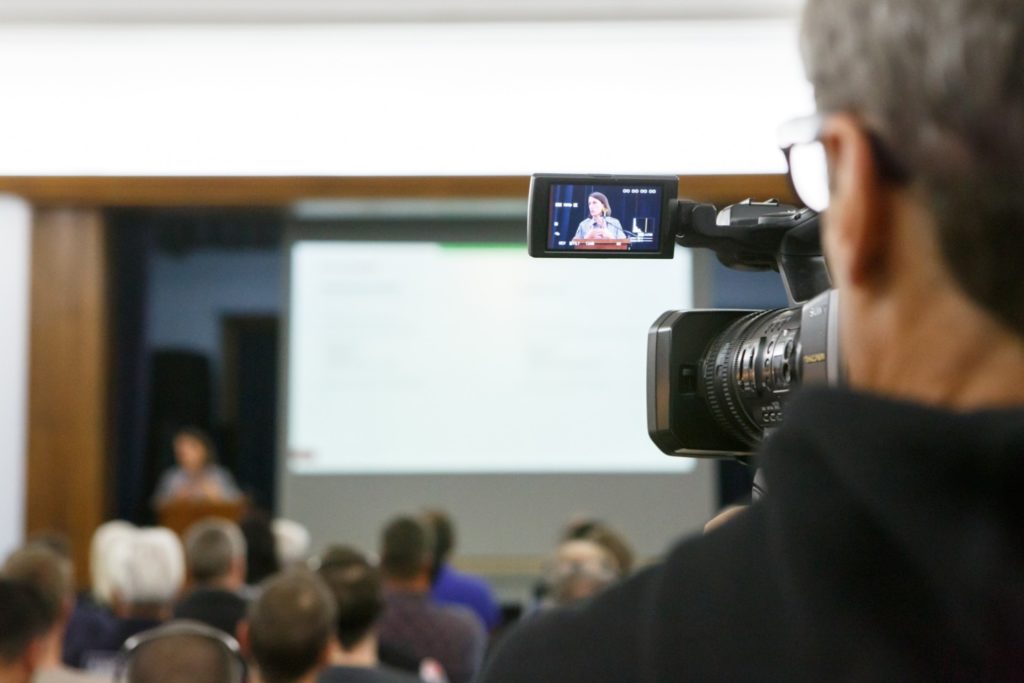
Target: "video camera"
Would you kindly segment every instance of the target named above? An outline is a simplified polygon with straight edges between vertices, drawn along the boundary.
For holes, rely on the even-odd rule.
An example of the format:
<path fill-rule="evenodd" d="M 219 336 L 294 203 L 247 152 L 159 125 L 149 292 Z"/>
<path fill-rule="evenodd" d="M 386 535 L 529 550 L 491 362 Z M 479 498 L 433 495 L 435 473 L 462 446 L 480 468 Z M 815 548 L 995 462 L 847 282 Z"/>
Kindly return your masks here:
<path fill-rule="evenodd" d="M 749 200 L 722 209 L 678 198 L 678 178 L 671 176 L 538 175 L 531 178 L 527 231 L 530 256 L 548 258 L 672 258 L 675 244 L 712 249 L 724 266 L 744 270 L 776 270 L 781 274 L 791 307 L 767 311 L 735 310 L 667 311 L 649 329 L 647 355 L 647 400 L 648 432 L 655 444 L 666 454 L 695 457 L 749 456 L 759 442 L 783 421 L 785 399 L 801 384 L 840 384 L 842 377 L 837 324 L 837 293 L 833 288 L 821 250 L 818 213 L 774 201 L 754 202 Z"/>

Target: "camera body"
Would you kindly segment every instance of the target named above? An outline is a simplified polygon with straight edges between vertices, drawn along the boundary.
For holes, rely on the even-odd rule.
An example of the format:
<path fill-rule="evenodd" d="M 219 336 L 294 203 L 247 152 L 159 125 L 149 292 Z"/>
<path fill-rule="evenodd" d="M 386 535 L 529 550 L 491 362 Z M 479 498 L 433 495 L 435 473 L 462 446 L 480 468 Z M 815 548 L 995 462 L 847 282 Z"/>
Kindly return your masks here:
<path fill-rule="evenodd" d="M 751 455 L 757 444 L 784 420 L 786 398 L 802 384 L 840 384 L 837 290 L 827 290 L 802 306 L 766 311 L 726 310 L 665 312 L 651 327 L 648 338 L 647 363 L 647 398 L 648 432 L 655 444 L 666 454 L 696 457 L 734 457 Z"/>
<path fill-rule="evenodd" d="M 767 311 L 731 310 L 666 311 L 653 323 L 647 338 L 647 402 L 648 432 L 655 444 L 666 454 L 694 457 L 731 457 L 751 455 L 758 443 L 784 420 L 786 398 L 802 384 L 838 384 L 843 381 L 838 329 L 838 293 L 832 288 L 819 240 L 819 217 L 816 212 L 775 202 L 743 202 L 718 211 L 714 206 L 678 199 L 678 178 L 667 176 L 534 175 L 531 182 L 528 233 L 529 254 L 536 257 L 633 258 L 671 258 L 675 245 L 711 249 L 725 266 L 745 270 L 776 270 L 782 276 L 791 307 Z"/>

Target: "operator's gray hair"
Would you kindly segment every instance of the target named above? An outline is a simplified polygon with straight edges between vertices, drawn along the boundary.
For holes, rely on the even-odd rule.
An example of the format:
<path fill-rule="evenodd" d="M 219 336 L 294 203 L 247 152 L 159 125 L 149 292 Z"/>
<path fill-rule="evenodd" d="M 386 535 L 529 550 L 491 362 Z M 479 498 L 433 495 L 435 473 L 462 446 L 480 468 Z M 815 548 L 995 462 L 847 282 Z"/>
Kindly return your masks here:
<path fill-rule="evenodd" d="M 890 154 L 908 170 L 915 188 L 931 208 L 938 230 L 938 241 L 950 272 L 969 297 L 1018 334 L 1024 336 L 1024 278 L 1019 265 L 1024 254 L 1024 3 L 1020 0 L 808 0 L 803 17 L 802 49 L 808 77 L 814 87 L 818 109 L 823 112 L 845 111 L 856 115 L 876 134 Z"/>

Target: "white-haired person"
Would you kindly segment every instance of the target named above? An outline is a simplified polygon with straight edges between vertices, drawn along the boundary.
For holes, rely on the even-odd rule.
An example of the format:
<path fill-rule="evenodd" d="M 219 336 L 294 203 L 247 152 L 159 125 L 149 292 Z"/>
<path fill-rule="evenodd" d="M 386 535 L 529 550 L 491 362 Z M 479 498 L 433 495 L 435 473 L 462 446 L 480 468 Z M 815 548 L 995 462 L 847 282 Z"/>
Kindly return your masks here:
<path fill-rule="evenodd" d="M 104 640 L 117 625 L 112 609 L 113 604 L 110 575 L 104 562 L 110 547 L 124 537 L 132 534 L 137 529 L 133 524 L 120 520 L 112 520 L 102 524 L 94 531 L 90 544 L 89 566 L 92 591 L 77 601 L 70 618 L 64 640 L 62 658 L 66 665 L 76 668 L 84 667 L 84 654 L 98 641 Z"/>
<path fill-rule="evenodd" d="M 311 537 L 307 528 L 298 522 L 282 518 L 275 518 L 271 524 L 272 532 L 274 537 L 277 559 L 282 570 L 297 566 L 304 566 L 309 556 L 311 545 Z"/>
<path fill-rule="evenodd" d="M 115 626 L 95 639 L 83 656 L 84 669 L 103 673 L 112 671 L 117 653 L 126 640 L 136 634 L 158 626 L 171 617 L 173 604 L 182 590 L 185 574 L 184 552 L 180 540 L 171 530 L 162 527 L 138 528 L 128 534 L 120 536 L 107 547 L 102 562 L 103 570 L 109 578 L 112 607 L 115 618 Z"/>

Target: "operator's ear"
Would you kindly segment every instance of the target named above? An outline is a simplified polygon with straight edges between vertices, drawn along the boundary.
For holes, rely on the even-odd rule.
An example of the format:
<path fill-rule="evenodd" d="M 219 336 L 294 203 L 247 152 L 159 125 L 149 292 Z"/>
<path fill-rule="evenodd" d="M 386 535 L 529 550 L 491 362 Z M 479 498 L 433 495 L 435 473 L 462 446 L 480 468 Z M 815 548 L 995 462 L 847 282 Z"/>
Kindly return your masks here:
<path fill-rule="evenodd" d="M 340 650 L 340 645 L 335 637 L 331 636 L 327 641 L 321 651 L 317 659 L 317 666 L 318 670 L 326 667 L 331 664 L 332 653 L 336 648 Z"/>
<path fill-rule="evenodd" d="M 858 120 L 847 114 L 837 114 L 829 117 L 825 124 L 822 136 L 828 158 L 830 177 L 831 194 L 824 235 L 830 266 L 839 286 L 843 283 L 861 286 L 880 285 L 887 271 L 887 255 L 891 235 L 886 188 L 878 173 L 869 137 Z"/>
<path fill-rule="evenodd" d="M 45 649 L 44 643 L 42 638 L 36 638 L 29 644 L 24 653 L 22 659 L 28 671 L 33 672 L 40 668 L 44 659 Z"/>

